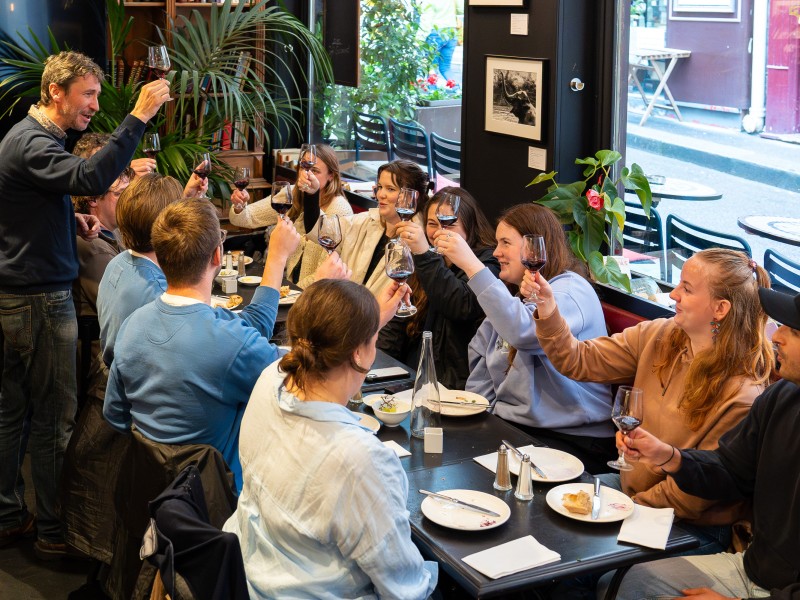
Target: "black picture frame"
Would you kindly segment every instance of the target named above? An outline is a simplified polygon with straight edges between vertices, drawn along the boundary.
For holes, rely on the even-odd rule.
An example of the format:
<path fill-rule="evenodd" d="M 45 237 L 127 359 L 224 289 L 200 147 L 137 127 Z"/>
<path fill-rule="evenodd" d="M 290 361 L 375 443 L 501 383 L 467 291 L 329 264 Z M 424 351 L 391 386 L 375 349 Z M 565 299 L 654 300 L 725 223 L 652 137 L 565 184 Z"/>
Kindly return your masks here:
<path fill-rule="evenodd" d="M 330 57 L 335 84 L 357 88 L 360 84 L 360 0 L 325 0 L 323 24 L 323 44 Z"/>
<path fill-rule="evenodd" d="M 545 94 L 544 90 L 546 61 L 541 59 L 486 55 L 485 130 L 539 142 L 543 141 L 545 128 L 544 102 Z"/>

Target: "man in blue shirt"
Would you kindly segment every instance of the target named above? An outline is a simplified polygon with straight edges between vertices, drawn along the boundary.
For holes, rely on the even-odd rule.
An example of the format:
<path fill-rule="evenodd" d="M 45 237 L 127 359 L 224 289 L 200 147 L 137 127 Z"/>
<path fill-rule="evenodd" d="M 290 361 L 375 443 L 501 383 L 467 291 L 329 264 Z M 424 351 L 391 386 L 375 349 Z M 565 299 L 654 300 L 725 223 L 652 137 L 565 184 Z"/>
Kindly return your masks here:
<path fill-rule="evenodd" d="M 42 75 L 40 103 L 32 106 L 27 117 L 14 126 L 0 143 L 0 286 L 0 344 L 3 348 L 0 399 L 0 547 L 37 531 L 36 553 L 41 559 L 58 558 L 65 553 L 62 523 L 54 510 L 64 453 L 73 428 L 76 409 L 76 386 L 75 363 L 77 324 L 71 292 L 72 282 L 78 275 L 77 233 L 89 239 L 97 237 L 100 228 L 95 216 L 75 214 L 69 195 L 95 195 L 105 192 L 128 164 L 147 124 L 169 97 L 169 83 L 160 80 L 143 86 L 133 110 L 123 121 L 104 148 L 87 160 L 65 151 L 66 129 L 84 131 L 97 111 L 103 71 L 85 55 L 69 51 L 47 58 Z M 30 414 L 30 452 L 36 497 L 38 528 L 24 501 L 24 490 L 19 465 L 27 447 L 22 425 Z"/>
<path fill-rule="evenodd" d="M 135 311 L 123 324 L 117 336 L 103 411 L 106 420 L 119 431 L 128 431 L 132 424 L 146 437 L 157 442 L 172 444 L 209 444 L 218 449 L 234 473 L 237 489 L 241 489 L 241 469 L 238 456 L 238 442 L 240 422 L 254 385 L 264 368 L 278 358 L 278 348 L 269 342 L 275 321 L 285 262 L 301 241 L 291 222 L 280 220 L 271 236 L 262 281 L 250 304 L 238 316 L 225 308 L 212 308 L 210 304 L 213 281 L 223 261 L 222 239 L 218 218 L 212 204 L 187 199 L 171 204 L 163 210 L 153 225 L 152 242 L 160 266 L 167 280 L 167 291 L 151 303 Z"/>

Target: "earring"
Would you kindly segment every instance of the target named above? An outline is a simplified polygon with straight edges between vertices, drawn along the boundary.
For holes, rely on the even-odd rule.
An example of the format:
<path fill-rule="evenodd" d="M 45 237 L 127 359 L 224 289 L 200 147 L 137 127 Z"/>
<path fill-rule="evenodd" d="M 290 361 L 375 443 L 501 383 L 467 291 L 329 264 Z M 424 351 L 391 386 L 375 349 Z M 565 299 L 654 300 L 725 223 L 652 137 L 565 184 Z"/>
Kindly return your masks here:
<path fill-rule="evenodd" d="M 718 335 L 721 323 L 719 321 L 713 320 L 709 322 L 711 327 L 712 340 L 715 341 L 717 336 Z"/>

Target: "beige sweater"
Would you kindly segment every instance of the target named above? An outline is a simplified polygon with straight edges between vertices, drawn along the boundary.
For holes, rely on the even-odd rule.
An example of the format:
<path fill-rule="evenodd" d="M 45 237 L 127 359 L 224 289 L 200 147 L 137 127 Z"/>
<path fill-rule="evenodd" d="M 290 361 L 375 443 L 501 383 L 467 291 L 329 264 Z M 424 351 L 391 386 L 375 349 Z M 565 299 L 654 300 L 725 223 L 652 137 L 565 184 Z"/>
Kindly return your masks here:
<path fill-rule="evenodd" d="M 683 350 L 662 382 L 656 374 L 654 366 L 659 359 L 661 339 L 666 339 L 677 326 L 671 318 L 643 322 L 611 337 L 602 337 L 580 342 L 573 336 L 557 309 L 547 319 L 536 319 L 536 330 L 541 346 L 555 367 L 563 374 L 576 380 L 609 383 L 632 383 L 644 391 L 644 415 L 642 426 L 662 440 L 681 449 L 715 449 L 721 436 L 741 421 L 748 412 L 754 400 L 765 388 L 743 377 L 732 379 L 725 390 L 726 399 L 697 431 L 691 431 L 678 407 L 684 388 L 684 381 L 693 357 L 690 346 Z M 622 489 L 639 504 L 656 508 L 673 507 L 677 517 L 702 525 L 731 524 L 744 514 L 743 506 L 709 501 L 682 492 L 671 477 L 665 475 L 659 468 L 633 462 L 634 470 L 621 473 Z"/>
<path fill-rule="evenodd" d="M 300 288 L 304 288 L 313 283 L 316 269 L 327 256 L 325 250 L 314 241 L 305 237 L 305 229 L 302 211 L 294 221 L 295 229 L 303 238 L 295 252 L 287 259 L 286 268 L 287 277 L 293 272 L 298 262 L 302 261 L 297 284 Z M 268 227 L 275 225 L 280 215 L 271 208 L 271 199 L 269 197 L 247 205 L 241 213 L 236 214 L 232 206 L 229 213 L 230 222 L 236 226 L 249 228 Z M 352 208 L 344 196 L 335 196 L 323 211 L 326 214 L 336 214 L 341 217 L 353 214 Z M 285 193 L 290 194 L 288 185 Z"/>

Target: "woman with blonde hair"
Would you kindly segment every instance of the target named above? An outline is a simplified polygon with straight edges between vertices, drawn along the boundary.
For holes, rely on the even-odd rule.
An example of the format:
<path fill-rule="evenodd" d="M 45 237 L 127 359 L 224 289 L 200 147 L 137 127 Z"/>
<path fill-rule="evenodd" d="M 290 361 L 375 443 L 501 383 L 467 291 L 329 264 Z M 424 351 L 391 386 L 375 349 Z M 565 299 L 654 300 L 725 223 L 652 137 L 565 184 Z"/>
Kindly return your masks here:
<path fill-rule="evenodd" d="M 279 193 L 291 196 L 292 206 L 287 215 L 300 235 L 304 236 L 314 224 L 320 211 L 325 213 L 346 216 L 353 214 L 352 208 L 345 197 L 340 176 L 340 166 L 335 151 L 330 146 L 323 144 L 316 144 L 317 159 L 316 164 L 309 170 L 301 168 L 298 160 L 296 185 L 286 187 Z M 326 259 L 326 253 L 319 245 L 310 240 L 305 240 L 287 261 L 286 276 L 300 287 L 305 287 L 314 281 L 316 268 Z M 229 214 L 230 222 L 234 225 L 251 229 L 274 226 L 280 216 L 271 206 L 271 197 L 270 196 L 251 204 L 233 201 Z M 315 215 L 311 221 L 304 215 L 304 202 L 316 206 Z"/>
<path fill-rule="evenodd" d="M 644 391 L 642 426 L 666 442 L 680 448 L 715 449 L 721 436 L 741 421 L 748 412 L 755 398 L 765 389 L 774 364 L 773 351 L 765 333 L 767 317 L 759 303 L 758 286 L 770 287 L 769 275 L 743 252 L 714 248 L 700 251 L 684 263 L 680 283 L 671 293 L 676 313 L 673 318 L 645 321 L 612 336 L 581 341 L 575 338 L 561 315 L 546 277 L 525 275 L 522 293 L 536 293 L 539 297 L 534 329 L 547 356 L 561 373 L 576 380 L 610 383 L 631 383 Z M 730 538 L 730 524 L 743 516 L 743 505 L 701 499 L 681 491 L 668 473 L 637 462 L 631 471 L 623 471 L 617 486 L 641 505 L 659 508 L 672 507 L 683 526 L 701 539 L 702 545 L 692 553 L 725 552 Z M 606 476 L 607 482 L 614 485 L 617 476 Z"/>
<path fill-rule="evenodd" d="M 251 598 L 428 598 L 437 584 L 437 563 L 425 562 L 412 541 L 407 507 L 408 480 L 396 454 L 382 444 L 347 407 L 348 400 L 359 391 L 375 358 L 378 329 L 394 313 L 405 288 L 394 284 L 383 292 L 380 303 L 362 286 L 349 281 L 323 280 L 309 286 L 289 312 L 287 326 L 291 349 L 280 361 L 266 368 L 254 388 L 241 423 L 239 449 L 244 484 L 235 512 L 223 527 L 239 537 Z"/>
<path fill-rule="evenodd" d="M 581 339 L 588 339 L 605 333 L 605 321 L 597 295 L 586 277 L 585 267 L 569 249 L 561 225 L 552 211 L 540 205 L 529 203 L 513 206 L 502 214 L 497 225 L 494 255 L 501 268 L 497 278 L 461 237 L 442 230 L 434 233 L 434 242 L 444 256 L 464 271 L 469 280 L 469 285 L 486 317 L 469 345 L 469 375 L 465 389 L 480 394 L 490 400 L 492 412 L 548 445 L 577 456 L 592 473 L 614 455 L 613 428 L 610 419 L 611 401 L 609 387 L 595 383 L 578 383 L 558 373 L 539 346 L 531 316 L 534 306 L 524 304 L 517 290 L 526 270 L 521 261 L 523 235 L 542 235 L 548 257 L 542 273 L 553 279 L 559 305 Z"/>

